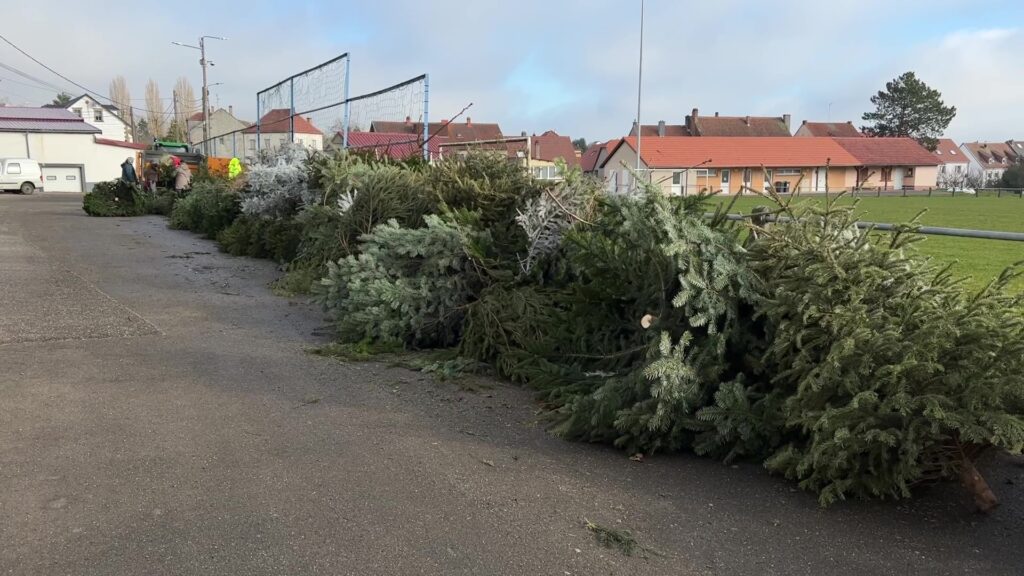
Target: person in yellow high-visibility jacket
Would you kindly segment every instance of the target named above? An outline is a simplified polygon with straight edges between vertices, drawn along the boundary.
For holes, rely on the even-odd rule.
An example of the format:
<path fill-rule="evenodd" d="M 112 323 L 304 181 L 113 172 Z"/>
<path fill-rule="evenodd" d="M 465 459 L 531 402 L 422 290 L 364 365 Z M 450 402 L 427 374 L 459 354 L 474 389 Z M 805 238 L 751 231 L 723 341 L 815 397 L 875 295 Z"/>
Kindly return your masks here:
<path fill-rule="evenodd" d="M 228 175 L 229 179 L 234 179 L 241 174 L 242 170 L 240 161 L 237 157 L 233 157 L 230 161 L 228 167 Z"/>

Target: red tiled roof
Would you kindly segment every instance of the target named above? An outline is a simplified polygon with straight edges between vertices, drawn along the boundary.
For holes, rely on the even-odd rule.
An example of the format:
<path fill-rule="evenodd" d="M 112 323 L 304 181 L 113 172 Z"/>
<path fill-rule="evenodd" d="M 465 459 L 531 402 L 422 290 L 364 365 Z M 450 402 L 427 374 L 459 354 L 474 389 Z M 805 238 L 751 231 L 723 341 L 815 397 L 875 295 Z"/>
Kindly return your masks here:
<path fill-rule="evenodd" d="M 672 137 L 693 136 L 685 125 L 665 124 L 665 137 Z M 659 137 L 659 131 L 660 125 L 643 125 L 641 129 L 642 137 Z M 631 136 L 636 136 L 636 126 L 634 125 L 629 134 Z"/>
<path fill-rule="evenodd" d="M 143 143 L 135 143 L 104 138 L 94 137 L 94 141 L 98 144 L 128 148 L 138 150 L 145 150 L 149 147 Z"/>
<path fill-rule="evenodd" d="M 482 140 L 495 140 L 502 139 L 503 135 L 499 125 L 492 123 L 475 123 L 468 119 L 466 123 L 452 122 L 448 123 L 440 122 L 430 122 L 428 128 L 428 132 L 431 136 L 435 135 L 447 137 L 452 141 L 463 142 Z M 372 121 L 370 128 L 371 132 L 414 134 L 419 136 L 423 135 L 423 123 L 407 121 Z"/>
<path fill-rule="evenodd" d="M 933 153 L 941 164 L 965 164 L 969 163 L 969 159 L 952 139 L 939 139 L 936 149 Z"/>
<path fill-rule="evenodd" d="M 553 162 L 559 158 L 563 159 L 569 167 L 580 167 L 580 159 L 576 156 L 575 149 L 569 136 L 562 136 L 551 130 L 549 130 L 541 135 L 532 137 L 531 142 L 533 149 L 531 156 L 532 158 L 544 161 Z"/>
<path fill-rule="evenodd" d="M 833 138 L 837 143 L 866 166 L 936 166 L 940 163 L 935 156 L 913 139 L 896 137 L 860 137 L 858 138 Z"/>
<path fill-rule="evenodd" d="M 990 169 L 1006 168 L 1019 157 L 1011 146 L 1004 142 L 987 143 L 977 142 L 972 143 L 964 143 L 964 145 L 974 156 L 977 161 L 981 164 L 983 168 Z"/>
<path fill-rule="evenodd" d="M 789 129 L 782 117 L 753 117 L 703 116 L 699 115 L 692 121 L 696 129 L 696 134 L 703 137 L 790 137 Z"/>
<path fill-rule="evenodd" d="M 842 122 L 838 123 L 830 122 L 812 122 L 804 121 L 797 133 L 798 136 L 833 137 L 863 137 L 863 134 L 857 130 L 851 122 Z"/>
<path fill-rule="evenodd" d="M 597 163 L 601 152 L 604 148 L 604 143 L 594 143 L 589 146 L 582 156 L 580 161 L 581 165 L 581 169 L 585 172 L 591 172 L 597 170 Z"/>
<path fill-rule="evenodd" d="M 268 112 L 260 119 L 259 126 L 255 125 L 246 128 L 243 132 L 247 134 L 255 134 L 258 130 L 260 134 L 289 133 L 291 125 L 289 109 L 273 109 Z M 297 114 L 294 118 L 294 132 L 297 134 L 307 134 L 322 135 L 322 132 L 317 128 L 307 119 Z"/>
<path fill-rule="evenodd" d="M 422 136 L 403 133 L 361 132 L 349 132 L 348 143 L 350 150 L 374 150 L 379 156 L 387 156 L 396 160 L 402 160 L 422 155 Z M 448 140 L 443 137 L 439 136 L 431 139 L 428 143 L 430 157 L 438 157 L 440 153 L 440 146 Z M 337 137 L 342 136 L 339 131 Z"/>
<path fill-rule="evenodd" d="M 188 119 L 190 121 L 200 121 L 204 120 L 204 112 L 203 114 L 202 110 L 191 115 Z"/>
<path fill-rule="evenodd" d="M 796 138 L 787 137 L 671 137 L 643 139 L 641 156 L 648 168 L 686 168 L 700 166 L 711 168 L 742 168 L 763 166 L 773 168 L 821 167 L 827 164 L 838 167 L 858 166 L 861 162 L 830 138 Z M 626 137 L 610 151 L 609 158 L 623 145 L 636 149 L 636 137 Z"/>

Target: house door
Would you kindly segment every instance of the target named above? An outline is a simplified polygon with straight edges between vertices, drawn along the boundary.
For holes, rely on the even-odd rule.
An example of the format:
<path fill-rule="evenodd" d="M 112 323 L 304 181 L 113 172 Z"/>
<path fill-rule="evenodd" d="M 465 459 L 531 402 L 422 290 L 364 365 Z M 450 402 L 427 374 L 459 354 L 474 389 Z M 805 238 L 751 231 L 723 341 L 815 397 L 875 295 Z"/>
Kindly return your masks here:
<path fill-rule="evenodd" d="M 902 190 L 904 185 L 904 168 L 893 168 L 892 172 L 893 190 Z"/>
<path fill-rule="evenodd" d="M 671 195 L 676 196 L 682 195 L 682 180 L 683 172 L 674 172 L 672 178 Z"/>
<path fill-rule="evenodd" d="M 730 194 L 730 170 L 724 168 L 721 172 L 721 192 L 726 195 Z"/>
<path fill-rule="evenodd" d="M 743 170 L 743 186 L 742 193 L 746 194 L 750 192 L 751 188 L 752 180 L 752 170 L 748 168 Z"/>
<path fill-rule="evenodd" d="M 823 166 L 815 169 L 813 176 L 813 192 L 826 192 L 827 186 L 827 170 Z"/>

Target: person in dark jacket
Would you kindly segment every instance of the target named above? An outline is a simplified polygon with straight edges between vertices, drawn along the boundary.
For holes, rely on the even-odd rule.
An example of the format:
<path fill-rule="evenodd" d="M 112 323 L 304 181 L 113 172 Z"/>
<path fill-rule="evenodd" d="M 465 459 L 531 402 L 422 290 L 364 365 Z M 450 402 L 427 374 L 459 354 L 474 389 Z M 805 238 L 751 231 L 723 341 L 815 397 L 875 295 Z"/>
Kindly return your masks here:
<path fill-rule="evenodd" d="M 121 178 L 126 182 L 134 184 L 138 182 L 138 180 L 134 165 L 133 159 L 129 156 L 121 166 L 122 172 Z"/>

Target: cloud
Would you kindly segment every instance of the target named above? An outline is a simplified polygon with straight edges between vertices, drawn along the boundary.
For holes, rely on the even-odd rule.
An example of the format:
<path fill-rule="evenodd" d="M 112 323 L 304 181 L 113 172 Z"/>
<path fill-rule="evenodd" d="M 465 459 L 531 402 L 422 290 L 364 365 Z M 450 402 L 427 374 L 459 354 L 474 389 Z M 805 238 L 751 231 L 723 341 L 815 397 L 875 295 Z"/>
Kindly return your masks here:
<path fill-rule="evenodd" d="M 228 36 L 228 42 L 210 42 L 211 82 L 224 82 L 213 90 L 214 100 L 251 120 L 255 114 L 256 92 L 294 73 L 348 51 L 352 56 L 350 95 L 366 93 L 424 73 L 430 73 L 431 118 L 450 118 L 471 102 L 468 114 L 478 121 L 497 121 L 507 133 L 555 131 L 592 140 L 619 136 L 629 129 L 636 115 L 639 5 L 636 0 L 536 0 L 467 2 L 463 0 L 307 2 L 212 0 L 181 0 L 172 8 L 133 2 L 112 11 L 69 0 L 38 0 L 5 7 L 5 19 L 25 23 L 2 33 L 44 61 L 83 84 L 104 93 L 112 76 L 124 74 L 140 107 L 147 78 L 158 80 L 167 98 L 176 77 L 187 74 L 199 94 L 200 72 L 195 52 L 169 45 L 172 40 L 192 41 L 202 33 Z M 949 131 L 954 138 L 1020 138 L 1022 89 L 1021 31 L 999 23 L 1021 21 L 1024 8 L 1002 5 L 997 11 L 979 0 L 722 0 L 698 3 L 646 0 L 643 120 L 678 122 L 695 106 L 706 113 L 792 115 L 795 121 L 828 117 L 858 122 L 872 94 L 901 72 L 913 70 L 961 110 Z M 0 96 L 39 103 L 52 99 L 51 90 L 22 86 L 0 79 Z M 0 61 L 49 80 L 59 81 L 11 50 L 0 45 Z"/>

